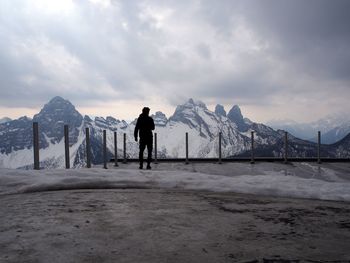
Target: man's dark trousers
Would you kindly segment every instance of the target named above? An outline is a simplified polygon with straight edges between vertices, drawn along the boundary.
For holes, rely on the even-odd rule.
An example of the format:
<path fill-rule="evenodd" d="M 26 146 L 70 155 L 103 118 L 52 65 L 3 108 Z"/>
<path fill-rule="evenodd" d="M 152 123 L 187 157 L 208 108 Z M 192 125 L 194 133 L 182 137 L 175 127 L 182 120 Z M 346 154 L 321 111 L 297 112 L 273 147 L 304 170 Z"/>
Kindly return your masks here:
<path fill-rule="evenodd" d="M 150 165 L 152 158 L 152 153 L 153 141 L 153 137 L 149 137 L 147 138 L 140 138 L 140 145 L 139 143 L 140 150 L 139 154 L 140 166 L 143 166 L 143 154 L 146 147 L 147 145 L 148 156 L 147 160 L 147 164 Z"/>

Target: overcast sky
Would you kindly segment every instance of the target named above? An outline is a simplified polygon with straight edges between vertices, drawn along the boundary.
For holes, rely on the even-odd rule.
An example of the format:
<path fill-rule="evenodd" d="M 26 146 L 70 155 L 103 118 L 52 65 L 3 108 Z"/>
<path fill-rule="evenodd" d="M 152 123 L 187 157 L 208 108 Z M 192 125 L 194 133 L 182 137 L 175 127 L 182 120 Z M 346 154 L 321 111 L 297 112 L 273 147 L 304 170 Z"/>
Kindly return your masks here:
<path fill-rule="evenodd" d="M 159 110 L 169 115 L 173 113 L 176 106 L 191 97 L 205 102 L 211 110 L 218 103 L 225 105 L 227 111 L 235 104 L 240 105 L 244 115 L 256 121 L 266 121 L 270 119 L 293 119 L 299 121 L 313 120 L 331 113 L 350 111 L 350 0 L 237 0 L 204 1 L 196 0 L 150 1 L 134 0 L 117 1 L 111 0 L 0 0 L 0 117 L 6 116 L 15 117 L 34 114 L 51 98 L 58 95 L 69 100 L 83 113 L 105 116 L 109 115 L 130 120 L 137 116 L 143 106 L 149 106 L 153 112 Z"/>

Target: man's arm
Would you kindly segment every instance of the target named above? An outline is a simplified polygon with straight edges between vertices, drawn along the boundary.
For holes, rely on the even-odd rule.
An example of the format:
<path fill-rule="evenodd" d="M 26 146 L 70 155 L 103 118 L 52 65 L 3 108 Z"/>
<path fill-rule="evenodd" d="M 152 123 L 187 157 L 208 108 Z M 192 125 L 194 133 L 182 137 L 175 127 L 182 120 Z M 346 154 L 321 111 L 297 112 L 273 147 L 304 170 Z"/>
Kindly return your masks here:
<path fill-rule="evenodd" d="M 139 119 L 137 119 L 137 121 L 134 131 L 134 136 L 136 143 L 138 141 L 138 137 L 139 125 Z"/>

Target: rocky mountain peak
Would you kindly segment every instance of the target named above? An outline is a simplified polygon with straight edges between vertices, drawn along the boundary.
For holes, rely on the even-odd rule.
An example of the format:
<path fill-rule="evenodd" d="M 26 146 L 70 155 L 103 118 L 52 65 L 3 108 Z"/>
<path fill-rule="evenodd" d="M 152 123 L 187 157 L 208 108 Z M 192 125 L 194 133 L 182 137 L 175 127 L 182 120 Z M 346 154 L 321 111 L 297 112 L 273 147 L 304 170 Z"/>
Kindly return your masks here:
<path fill-rule="evenodd" d="M 56 120 L 54 119 L 66 121 L 66 119 L 68 124 L 72 117 L 82 120 L 82 118 L 81 114 L 77 111 L 72 103 L 67 100 L 63 99 L 62 97 L 56 96 L 47 103 L 39 113 L 34 116 L 33 121 L 51 120 Z"/>
<path fill-rule="evenodd" d="M 115 127 L 120 123 L 120 121 L 110 116 L 105 117 L 107 118 L 97 116 L 94 118 L 94 122 L 96 126 L 102 129 L 109 129 L 113 131 L 114 131 L 118 128 Z"/>
<path fill-rule="evenodd" d="M 67 103 L 71 103 L 67 100 L 66 100 L 63 98 L 59 96 L 56 96 L 52 98 L 48 103 L 49 104 L 58 104 L 63 103 L 63 104 Z"/>
<path fill-rule="evenodd" d="M 57 143 L 62 139 L 63 135 L 63 126 L 68 123 L 69 129 L 72 134 L 72 142 L 77 141 L 78 132 L 77 128 L 82 124 L 83 118 L 81 114 L 77 111 L 72 103 L 67 100 L 63 99 L 62 97 L 56 96 L 47 103 L 39 113 L 34 116 L 33 121 L 39 123 L 39 130 L 41 133 L 45 133 L 46 136 L 50 138 L 51 143 Z M 44 148 L 49 145 L 44 136 L 41 136 L 41 144 Z"/>
<path fill-rule="evenodd" d="M 243 116 L 240 109 L 238 105 L 234 105 L 231 109 L 227 115 L 228 118 L 237 125 L 238 130 L 242 132 L 246 131 L 248 127 L 244 120 Z"/>
<path fill-rule="evenodd" d="M 157 111 L 154 115 L 150 116 L 154 119 L 154 122 L 156 126 L 166 126 L 166 124 L 168 120 L 165 114 L 159 111 Z"/>
<path fill-rule="evenodd" d="M 243 116 L 240 109 L 238 105 L 234 105 L 230 110 L 227 116 L 229 119 L 235 122 L 238 121 L 238 122 L 243 121 Z"/>
<path fill-rule="evenodd" d="M 90 116 L 86 115 L 84 117 L 84 122 L 92 122 L 93 121 Z"/>
<path fill-rule="evenodd" d="M 189 104 L 190 104 L 194 105 L 195 103 L 193 99 L 191 98 L 186 102 Z"/>
<path fill-rule="evenodd" d="M 111 116 L 107 116 L 106 119 L 107 123 L 109 123 L 111 125 L 116 125 L 120 123 L 121 121 Z"/>
<path fill-rule="evenodd" d="M 199 107 L 205 109 L 207 109 L 207 107 L 205 103 L 199 100 L 195 101 L 191 98 L 184 104 L 184 106 L 191 107 Z"/>
<path fill-rule="evenodd" d="M 179 121 L 184 123 L 188 123 L 188 119 L 194 119 L 197 114 L 197 110 L 200 109 L 205 110 L 207 109 L 205 104 L 204 103 L 199 101 L 195 102 L 191 97 L 186 103 L 177 106 L 173 116 L 170 117 L 169 120 L 174 121 Z"/>
<path fill-rule="evenodd" d="M 223 106 L 219 104 L 217 104 L 215 108 L 215 114 L 219 116 L 223 116 L 226 117 L 226 112 Z"/>

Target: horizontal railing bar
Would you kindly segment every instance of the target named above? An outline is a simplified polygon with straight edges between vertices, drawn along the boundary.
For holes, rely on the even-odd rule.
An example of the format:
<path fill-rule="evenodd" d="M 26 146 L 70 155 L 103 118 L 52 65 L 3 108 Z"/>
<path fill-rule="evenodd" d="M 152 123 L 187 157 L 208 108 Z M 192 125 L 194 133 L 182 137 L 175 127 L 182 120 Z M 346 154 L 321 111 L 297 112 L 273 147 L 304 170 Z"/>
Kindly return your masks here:
<path fill-rule="evenodd" d="M 318 157 L 288 157 L 288 161 L 291 162 L 316 162 L 318 161 Z M 284 162 L 285 159 L 282 157 L 254 157 L 255 162 L 256 161 L 269 162 Z M 249 162 L 251 161 L 251 157 L 236 157 L 232 158 L 222 158 L 221 162 Z M 193 162 L 201 162 L 216 163 L 218 162 L 218 158 L 188 158 L 188 161 Z M 324 157 L 320 159 L 323 162 L 349 162 L 350 158 L 338 158 Z M 186 158 L 158 158 L 157 161 L 160 162 L 186 162 Z M 129 162 L 139 162 L 139 158 L 131 158 L 126 160 Z M 110 162 L 114 162 L 115 158 L 111 159 L 110 158 Z M 124 160 L 122 159 L 116 159 L 120 162 Z"/>
<path fill-rule="evenodd" d="M 284 132 L 284 143 L 283 156 L 279 157 L 256 157 L 254 151 L 255 151 L 254 138 L 254 133 L 252 130 L 251 135 L 251 157 L 236 157 L 234 156 L 222 158 L 222 133 L 219 131 L 218 150 L 218 156 L 213 158 L 189 158 L 189 137 L 187 131 L 185 134 L 185 158 L 157 158 L 157 133 L 154 134 L 155 142 L 155 162 L 182 162 L 188 164 L 192 162 L 223 163 L 221 162 L 250 162 L 252 165 L 255 161 L 268 162 L 282 162 L 286 163 L 293 162 L 350 162 L 350 157 L 345 158 L 325 157 L 321 157 L 321 132 L 318 130 L 317 157 L 290 157 L 288 154 L 288 132 Z M 118 158 L 117 145 L 117 132 L 114 132 L 114 158 L 109 161 L 114 162 L 115 166 L 118 166 L 118 160 L 123 163 L 132 162 L 139 162 L 139 158 L 127 158 L 127 141 L 125 131 L 123 134 L 123 158 Z M 38 131 L 39 127 L 37 122 L 33 122 L 33 133 L 34 169 L 40 169 L 39 150 L 39 133 Z M 85 149 L 86 167 L 91 168 L 91 155 L 90 128 L 86 126 L 85 131 Z M 67 123 L 64 126 L 65 150 L 65 156 L 66 168 L 70 169 L 69 150 L 69 127 Z M 102 150 L 104 168 L 107 168 L 107 131 L 103 130 Z"/>

